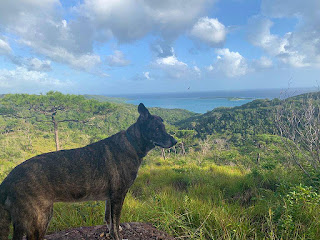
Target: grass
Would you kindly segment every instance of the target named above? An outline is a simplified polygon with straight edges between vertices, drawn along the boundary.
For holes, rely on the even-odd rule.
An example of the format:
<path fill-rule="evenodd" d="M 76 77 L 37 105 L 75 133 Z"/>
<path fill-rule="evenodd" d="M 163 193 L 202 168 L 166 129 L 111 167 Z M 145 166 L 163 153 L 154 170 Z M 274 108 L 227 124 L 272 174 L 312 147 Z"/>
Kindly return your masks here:
<path fill-rule="evenodd" d="M 149 222 L 158 228 L 167 232 L 179 239 L 320 239 L 320 222 L 318 218 L 320 210 L 319 184 L 310 181 L 297 170 L 276 160 L 284 157 L 276 146 L 272 142 L 261 149 L 252 148 L 252 152 L 244 151 L 244 147 L 224 149 L 220 150 L 214 147 L 204 154 L 203 151 L 192 151 L 186 155 L 167 154 L 166 160 L 159 157 L 160 153 L 156 151 L 150 152 L 144 160 L 135 183 L 129 191 L 124 203 L 121 222 Z M 12 168 L 22 161 L 40 153 L 54 150 L 54 143 L 50 132 L 37 132 L 30 136 L 24 131 L 8 134 L 0 140 L 1 155 L 0 160 L 0 180 L 2 180 Z M 85 202 L 81 203 L 57 203 L 54 207 L 54 216 L 49 227 L 49 232 L 54 232 L 74 227 L 99 225 L 103 224 L 104 214 L 104 202 Z M 65 149 L 82 146 L 89 143 L 90 138 L 84 134 L 65 131 L 60 140 Z M 261 160 L 266 159 L 260 164 L 247 166 L 240 163 L 244 162 L 255 161 L 257 151 L 261 151 Z"/>
<path fill-rule="evenodd" d="M 123 222 L 150 222 L 158 228 L 167 232 L 179 239 L 320 239 L 318 214 L 320 210 L 318 203 L 319 196 L 314 188 L 302 186 L 298 183 L 301 179 L 290 176 L 288 171 L 280 167 L 272 170 L 250 170 L 235 166 L 219 166 L 208 160 L 200 164 L 194 159 L 189 156 L 178 156 L 164 160 L 157 157 L 149 157 L 139 171 L 139 175 L 129 192 L 124 203 L 121 220 Z M 72 204 L 59 203 L 55 205 L 53 218 L 48 231 L 53 232 L 72 227 L 98 225 L 103 224 L 104 202 L 87 202 Z M 300 204 L 293 204 L 296 200 Z"/>

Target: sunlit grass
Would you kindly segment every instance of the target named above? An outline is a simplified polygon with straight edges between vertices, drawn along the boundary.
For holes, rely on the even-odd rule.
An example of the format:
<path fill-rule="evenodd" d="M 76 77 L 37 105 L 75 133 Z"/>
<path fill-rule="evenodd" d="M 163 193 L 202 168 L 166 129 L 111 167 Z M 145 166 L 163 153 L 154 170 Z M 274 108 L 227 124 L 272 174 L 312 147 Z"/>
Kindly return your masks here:
<path fill-rule="evenodd" d="M 138 177 L 127 195 L 123 208 L 121 222 L 148 222 L 159 228 L 180 239 L 320 239 L 320 222 L 318 218 L 320 211 L 316 187 L 310 190 L 304 187 L 294 188 L 305 179 L 296 170 L 285 168 L 280 164 L 271 169 L 257 168 L 248 169 L 240 165 L 216 165 L 215 160 L 215 154 L 210 152 L 206 155 L 197 152 L 185 155 L 172 155 L 164 159 L 159 157 L 156 151 L 146 157 L 139 171 Z M 74 227 L 100 225 L 104 223 L 104 202 L 84 202 L 82 203 L 57 203 L 54 207 L 54 216 L 49 227 L 49 232 L 54 232 Z M 14 148 L 12 151 L 13 161 L 5 160 L 0 169 L 2 179 L 24 156 L 35 155 L 54 147 L 53 142 L 47 146 L 42 146 L 45 136 L 33 141 L 32 148 L 18 156 L 14 155 Z M 16 138 L 9 138 L 5 140 L 8 147 L 17 143 Z M 84 136 L 78 142 L 66 147 L 74 147 L 81 142 L 85 143 L 88 139 Z M 9 148 L 6 152 L 7 156 L 11 153 Z M 296 196 L 293 192 L 297 192 Z"/>
<path fill-rule="evenodd" d="M 269 184 L 261 188 L 261 182 L 256 181 L 264 176 L 254 177 L 251 171 L 235 166 L 218 166 L 211 162 L 205 162 L 199 165 L 183 156 L 165 160 L 155 157 L 140 169 L 138 177 L 127 195 L 123 208 L 121 222 L 148 222 L 180 239 L 278 239 L 279 230 L 277 224 L 278 219 L 274 219 L 274 211 L 281 205 L 282 201 L 274 190 L 268 189 Z M 72 227 L 99 225 L 103 224 L 104 214 L 104 202 L 88 202 L 73 204 L 59 203 L 55 205 L 55 215 L 50 225 L 49 231 L 53 232 Z M 183 165 L 178 162 L 182 160 L 186 161 Z"/>

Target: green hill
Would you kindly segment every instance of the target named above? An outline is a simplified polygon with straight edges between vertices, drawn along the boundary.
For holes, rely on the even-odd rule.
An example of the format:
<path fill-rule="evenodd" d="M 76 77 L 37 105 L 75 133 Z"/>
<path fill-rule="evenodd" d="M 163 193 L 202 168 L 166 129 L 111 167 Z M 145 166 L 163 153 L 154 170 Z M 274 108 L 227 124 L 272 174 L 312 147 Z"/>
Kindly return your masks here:
<path fill-rule="evenodd" d="M 87 99 L 92 99 L 102 102 L 107 102 L 122 103 L 126 103 L 126 99 L 125 98 L 111 97 L 100 95 L 92 95 L 84 94 L 86 95 L 82 95 Z"/>
<path fill-rule="evenodd" d="M 180 121 L 177 125 L 182 129 L 195 129 L 199 137 L 204 138 L 208 135 L 215 134 L 240 134 L 243 136 L 261 134 L 277 134 L 278 130 L 275 124 L 275 119 L 278 106 L 290 105 L 296 108 L 300 108 L 305 106 L 307 100 L 313 99 L 318 105 L 320 102 L 320 92 L 310 93 L 300 95 L 283 100 L 275 99 L 271 100 L 265 99 L 258 99 L 238 107 L 228 108 L 225 107 L 217 108 L 204 114 L 196 116 Z"/>

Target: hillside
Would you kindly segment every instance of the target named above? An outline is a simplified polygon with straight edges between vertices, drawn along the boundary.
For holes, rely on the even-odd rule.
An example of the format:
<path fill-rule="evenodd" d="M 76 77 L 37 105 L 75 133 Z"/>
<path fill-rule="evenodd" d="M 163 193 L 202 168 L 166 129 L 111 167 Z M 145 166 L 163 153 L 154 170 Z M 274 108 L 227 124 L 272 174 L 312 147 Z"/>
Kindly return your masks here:
<path fill-rule="evenodd" d="M 126 99 L 124 98 L 113 97 L 109 97 L 101 95 L 94 95 L 84 94 L 86 95 L 82 95 L 87 99 L 92 99 L 96 100 L 100 102 L 106 102 L 121 103 L 125 103 L 126 101 Z"/>
<path fill-rule="evenodd" d="M 320 102 L 320 92 L 308 93 L 288 98 L 284 100 L 275 99 L 271 100 L 265 99 L 258 99 L 238 107 L 228 108 L 223 107 L 215 109 L 204 114 L 196 116 L 180 121 L 177 125 L 182 129 L 195 129 L 199 137 L 204 138 L 208 135 L 215 134 L 240 134 L 243 136 L 269 133 L 267 134 L 277 134 L 278 130 L 275 124 L 275 119 L 278 107 L 291 104 L 297 108 L 301 107 L 306 102 L 304 101 L 312 99 L 319 104 Z"/>
<path fill-rule="evenodd" d="M 182 109 L 167 109 L 155 107 L 151 107 L 153 108 L 149 108 L 152 114 L 158 115 L 162 117 L 166 122 L 171 124 L 175 124 L 180 121 L 191 117 L 198 116 L 199 114 Z M 119 107 L 126 108 L 126 110 L 131 112 L 136 116 L 138 116 L 136 109 L 137 107 L 134 105 L 130 104 L 126 104 L 126 98 L 109 97 L 101 95 L 85 95 L 83 96 L 87 99 L 91 99 L 96 100 L 100 102 L 107 102 L 114 103 Z"/>

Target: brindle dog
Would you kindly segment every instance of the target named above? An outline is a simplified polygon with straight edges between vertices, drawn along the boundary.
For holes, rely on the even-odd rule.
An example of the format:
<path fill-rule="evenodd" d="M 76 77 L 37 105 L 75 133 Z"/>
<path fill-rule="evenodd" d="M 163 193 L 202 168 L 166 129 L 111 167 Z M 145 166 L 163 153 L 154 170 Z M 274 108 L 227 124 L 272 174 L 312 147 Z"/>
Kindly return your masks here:
<path fill-rule="evenodd" d="M 163 121 L 159 116 L 151 115 L 144 105 L 140 104 L 138 108 L 140 115 L 136 123 L 130 126 L 126 131 L 122 131 L 108 138 L 81 148 L 48 153 L 36 156 L 26 161 L 14 168 L 0 185 L 0 240 L 8 239 L 10 221 L 14 227 L 13 240 L 21 240 L 26 233 L 27 240 L 43 239 L 53 212 L 53 202 L 69 202 L 95 200 L 106 200 L 106 218 L 112 238 L 116 240 L 120 240 L 119 228 L 120 214 L 127 191 L 134 181 L 143 157 L 156 146 L 168 148 L 173 146 L 178 142 L 166 132 Z"/>

